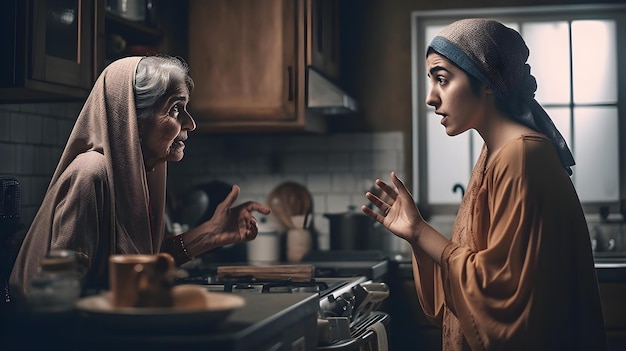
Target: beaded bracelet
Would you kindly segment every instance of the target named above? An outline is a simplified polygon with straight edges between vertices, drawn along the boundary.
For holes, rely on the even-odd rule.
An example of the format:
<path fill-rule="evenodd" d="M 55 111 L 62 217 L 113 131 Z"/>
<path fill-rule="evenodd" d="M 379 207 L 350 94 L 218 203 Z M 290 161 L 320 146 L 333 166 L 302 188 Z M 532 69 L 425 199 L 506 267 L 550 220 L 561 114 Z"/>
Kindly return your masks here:
<path fill-rule="evenodd" d="M 181 235 L 176 235 L 168 236 L 164 239 L 161 250 L 162 251 L 170 253 L 173 257 L 177 265 L 180 265 L 191 260 L 193 258 L 188 252 L 184 244 L 183 238 L 181 233 Z"/>
<path fill-rule="evenodd" d="M 189 254 L 184 244 L 183 237 L 183 235 L 182 234 L 178 235 L 178 236 L 180 243 L 180 245 L 187 259 L 188 260 L 194 259 L 193 258 L 193 257 L 189 255 Z"/>

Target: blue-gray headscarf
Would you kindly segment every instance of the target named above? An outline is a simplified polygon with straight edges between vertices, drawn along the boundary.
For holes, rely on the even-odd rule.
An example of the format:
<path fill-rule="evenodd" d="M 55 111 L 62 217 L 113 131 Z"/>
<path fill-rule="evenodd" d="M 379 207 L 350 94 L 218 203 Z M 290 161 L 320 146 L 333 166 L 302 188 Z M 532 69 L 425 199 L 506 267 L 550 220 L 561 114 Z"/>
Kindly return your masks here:
<path fill-rule="evenodd" d="M 530 72 L 530 67 L 526 62 L 529 55 L 529 50 L 520 34 L 516 31 L 494 20 L 473 18 L 456 21 L 443 29 L 430 43 L 429 48 L 442 55 L 495 92 L 496 96 L 510 103 L 514 118 L 536 131 L 546 135 L 555 145 L 562 164 L 571 176 L 571 167 L 575 164 L 572 154 L 563 137 L 545 111 L 533 97 L 538 86 L 535 79 Z"/>

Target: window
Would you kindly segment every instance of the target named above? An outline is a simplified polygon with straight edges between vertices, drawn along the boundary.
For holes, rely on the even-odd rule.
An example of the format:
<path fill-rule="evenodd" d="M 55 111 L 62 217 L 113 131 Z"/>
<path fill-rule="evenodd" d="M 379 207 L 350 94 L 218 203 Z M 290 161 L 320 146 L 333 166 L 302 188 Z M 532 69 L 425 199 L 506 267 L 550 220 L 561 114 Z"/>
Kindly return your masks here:
<path fill-rule="evenodd" d="M 446 135 L 432 109 L 424 103 L 428 88 L 425 66 L 425 54 L 428 43 L 446 25 L 458 19 L 472 17 L 491 17 L 520 32 L 530 50 L 529 62 L 532 74 L 537 78 L 538 88 L 535 97 L 552 118 L 570 146 L 577 164 L 573 168 L 572 180 L 587 212 L 597 212 L 600 206 L 608 206 L 614 212 L 619 211 L 620 199 L 626 198 L 626 163 L 624 159 L 626 144 L 626 66 L 617 64 L 626 61 L 626 5 L 587 5 L 561 7 L 556 6 L 519 8 L 415 12 L 412 19 L 413 105 L 414 161 L 413 175 L 414 193 L 418 202 L 432 205 L 434 213 L 450 213 L 458 208 L 462 196 L 452 191 L 466 185 L 482 145 L 482 138 L 474 131 L 453 137 Z"/>

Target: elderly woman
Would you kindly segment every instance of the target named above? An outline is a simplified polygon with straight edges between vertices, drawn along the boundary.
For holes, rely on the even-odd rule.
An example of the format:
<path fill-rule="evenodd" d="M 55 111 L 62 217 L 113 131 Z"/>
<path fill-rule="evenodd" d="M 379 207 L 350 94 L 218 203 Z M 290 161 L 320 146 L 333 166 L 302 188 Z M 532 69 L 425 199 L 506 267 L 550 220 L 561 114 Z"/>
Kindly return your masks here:
<path fill-rule="evenodd" d="M 181 161 L 184 154 L 184 142 L 197 125 L 186 109 L 193 87 L 186 64 L 177 58 L 161 56 L 124 58 L 110 64 L 99 77 L 80 113 L 39 210 L 23 242 L 10 278 L 11 294 L 27 293 L 30 281 L 37 272 L 40 260 L 50 249 L 70 249 L 77 252 L 80 266 L 84 272 L 85 287 L 106 287 L 108 258 L 112 254 L 150 254 L 165 252 L 171 253 L 178 265 L 193 257 L 220 246 L 254 239 L 258 233 L 253 211 L 269 214 L 270 208 L 255 202 L 247 202 L 231 208 L 240 191 L 236 185 L 216 210 L 212 218 L 187 232 L 177 236 L 164 236 L 167 161 Z"/>
<path fill-rule="evenodd" d="M 381 210 L 376 212 L 364 206 L 362 210 L 398 236 L 408 241 L 412 248 L 414 278 L 421 306 L 430 320 L 443 328 L 443 350 L 603 350 L 607 348 L 597 282 L 587 225 L 577 194 L 569 177 L 574 160 L 564 140 L 546 113 L 534 99 L 536 82 L 526 61 L 530 53 L 520 34 L 496 21 L 484 19 L 466 19 L 454 23 L 443 29 L 431 42 L 427 52 L 427 70 L 431 85 L 426 101 L 440 117 L 447 134 L 453 136 L 475 128 L 485 143 L 472 174 L 449 240 L 424 221 L 405 185 L 392 173 L 392 185 L 376 179 L 376 184 L 391 198 L 385 202 L 368 192 L 365 196 Z"/>

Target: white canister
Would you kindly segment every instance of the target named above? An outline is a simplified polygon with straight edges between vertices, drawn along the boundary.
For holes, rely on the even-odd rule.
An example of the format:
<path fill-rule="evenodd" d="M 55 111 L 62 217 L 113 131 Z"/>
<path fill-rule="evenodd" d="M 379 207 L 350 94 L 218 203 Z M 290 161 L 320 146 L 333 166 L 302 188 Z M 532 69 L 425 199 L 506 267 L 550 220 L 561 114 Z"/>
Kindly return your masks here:
<path fill-rule="evenodd" d="M 310 251 L 312 246 L 312 242 L 311 233 L 306 229 L 295 228 L 287 231 L 287 261 L 292 262 L 300 262 L 305 255 Z"/>
<path fill-rule="evenodd" d="M 274 225 L 266 220 L 266 218 L 261 218 L 258 222 L 258 233 L 255 239 L 247 243 L 247 249 L 248 261 L 251 263 L 262 264 L 280 261 L 280 239 L 278 230 Z"/>

